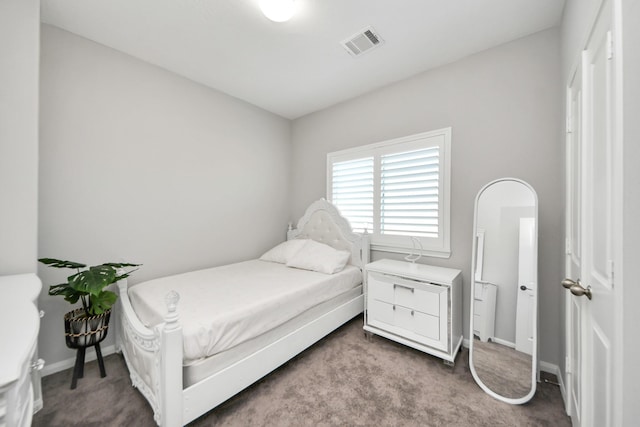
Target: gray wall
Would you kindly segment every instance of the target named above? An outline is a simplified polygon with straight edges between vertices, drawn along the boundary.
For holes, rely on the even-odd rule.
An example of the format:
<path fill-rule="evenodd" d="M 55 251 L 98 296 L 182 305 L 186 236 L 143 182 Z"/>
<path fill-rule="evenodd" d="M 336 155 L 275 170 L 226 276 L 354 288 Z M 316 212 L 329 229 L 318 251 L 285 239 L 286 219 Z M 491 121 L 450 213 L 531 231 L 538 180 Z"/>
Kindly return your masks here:
<path fill-rule="evenodd" d="M 38 124 L 38 88 L 40 4 L 39 0 L 2 0 L 0 4 L 0 202 L 0 275 L 36 272 L 37 235 Z"/>
<path fill-rule="evenodd" d="M 561 303 L 559 282 L 562 278 L 563 171 L 562 102 L 563 89 L 560 80 L 560 45 L 559 30 L 551 29 L 477 54 L 448 65 L 424 73 L 325 110 L 293 121 L 292 218 L 298 217 L 309 202 L 326 195 L 326 153 L 333 151 L 445 127 L 452 126 L 452 176 L 451 229 L 452 255 L 450 259 L 426 258 L 426 263 L 462 269 L 464 278 L 464 332 L 468 338 L 468 306 L 474 197 L 481 187 L 491 180 L 506 176 L 521 178 L 534 186 L 539 198 L 539 267 L 541 360 L 559 365 L 561 360 L 561 343 L 559 332 Z M 375 252 L 373 258 L 398 257 L 387 253 Z"/>
<path fill-rule="evenodd" d="M 284 239 L 289 215 L 290 121 L 121 53 L 44 24 L 42 28 L 41 104 L 39 256 L 64 258 L 92 264 L 120 260 L 145 264 L 130 278 L 133 283 L 156 277 L 255 257 Z M 62 315 L 71 308 L 59 297 L 50 297 L 43 292 L 40 303 L 47 313 L 40 335 L 40 353 L 50 366 L 74 355 L 64 346 Z M 38 271 L 46 287 L 64 280 L 64 271 L 47 269 L 41 266 Z"/>

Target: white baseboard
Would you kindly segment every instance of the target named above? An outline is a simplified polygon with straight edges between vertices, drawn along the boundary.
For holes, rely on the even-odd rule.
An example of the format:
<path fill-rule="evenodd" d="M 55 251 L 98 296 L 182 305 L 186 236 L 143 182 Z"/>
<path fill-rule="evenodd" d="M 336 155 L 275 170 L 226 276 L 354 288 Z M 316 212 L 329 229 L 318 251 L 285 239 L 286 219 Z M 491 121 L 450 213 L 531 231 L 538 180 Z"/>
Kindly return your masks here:
<path fill-rule="evenodd" d="M 492 337 L 491 340 L 496 343 L 499 344 L 500 344 L 506 347 L 514 349 L 516 348 L 516 344 L 515 343 L 500 339 L 496 337 Z"/>
<path fill-rule="evenodd" d="M 71 368 L 75 365 L 75 357 L 74 357 L 50 364 L 46 364 L 42 370 L 42 377 L 46 376 Z M 85 362 L 96 360 L 97 358 L 95 351 L 93 346 L 86 351 L 85 358 Z M 101 352 L 104 358 L 105 356 L 115 353 L 115 345 L 111 345 L 106 347 L 101 347 Z"/>
<path fill-rule="evenodd" d="M 547 362 L 541 361 L 540 364 L 540 369 L 541 371 L 553 374 L 560 380 L 560 370 L 558 366 L 554 364 Z"/>
<path fill-rule="evenodd" d="M 540 370 L 546 372 L 553 374 L 556 376 L 559 386 L 561 394 L 565 407 L 565 409 L 568 408 L 567 403 L 568 403 L 566 393 L 563 376 L 561 375 L 561 371 L 558 365 L 553 364 L 546 362 L 540 361 Z"/>

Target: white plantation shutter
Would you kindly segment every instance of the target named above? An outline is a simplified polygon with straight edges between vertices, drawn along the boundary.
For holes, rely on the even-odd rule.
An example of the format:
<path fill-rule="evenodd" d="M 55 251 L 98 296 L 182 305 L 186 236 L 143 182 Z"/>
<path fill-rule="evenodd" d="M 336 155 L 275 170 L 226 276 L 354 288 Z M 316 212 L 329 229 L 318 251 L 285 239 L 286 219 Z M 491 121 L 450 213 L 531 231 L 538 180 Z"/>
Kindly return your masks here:
<path fill-rule="evenodd" d="M 439 233 L 439 149 L 437 146 L 424 149 L 381 156 L 380 225 L 380 234 L 395 235 L 433 237 L 437 238 Z"/>
<path fill-rule="evenodd" d="M 413 244 L 409 237 L 418 237 L 425 248 L 424 253 L 433 256 L 446 257 L 450 255 L 449 223 L 450 155 L 451 128 L 442 129 L 332 153 L 327 155 L 327 196 L 350 222 L 354 231 L 361 232 L 367 229 L 371 235 L 372 248 L 392 252 L 406 252 Z"/>
<path fill-rule="evenodd" d="M 366 229 L 371 231 L 373 222 L 374 172 L 374 161 L 373 157 L 357 159 L 333 163 L 332 171 L 332 202 L 349 221 L 352 227 L 355 232 L 362 232 Z"/>

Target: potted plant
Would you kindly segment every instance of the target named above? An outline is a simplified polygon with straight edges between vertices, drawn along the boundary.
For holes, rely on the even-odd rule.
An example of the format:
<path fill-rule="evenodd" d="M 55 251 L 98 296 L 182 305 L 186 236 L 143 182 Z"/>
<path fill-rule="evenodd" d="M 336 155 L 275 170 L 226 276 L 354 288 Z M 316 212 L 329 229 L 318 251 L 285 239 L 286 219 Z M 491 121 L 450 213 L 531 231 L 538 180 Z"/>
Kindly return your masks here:
<path fill-rule="evenodd" d="M 105 288 L 110 285 L 129 276 L 134 270 L 125 271 L 124 268 L 138 267 L 140 264 L 122 263 L 107 263 L 89 267 L 80 263 L 49 258 L 41 258 L 40 262 L 50 267 L 75 269 L 76 272 L 67 278 L 67 282 L 50 286 L 48 295 L 59 295 L 72 304 L 81 301 L 82 307 L 67 313 L 64 317 L 66 342 L 68 347 L 77 349 L 96 345 L 106 337 L 112 307 L 118 296 Z"/>

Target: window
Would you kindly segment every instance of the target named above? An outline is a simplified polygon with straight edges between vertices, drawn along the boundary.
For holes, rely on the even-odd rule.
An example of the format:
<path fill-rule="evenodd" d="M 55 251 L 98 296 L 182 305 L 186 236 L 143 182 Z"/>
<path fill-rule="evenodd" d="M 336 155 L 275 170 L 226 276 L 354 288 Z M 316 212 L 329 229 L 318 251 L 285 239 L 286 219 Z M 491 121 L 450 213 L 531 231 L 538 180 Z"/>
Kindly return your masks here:
<path fill-rule="evenodd" d="M 327 196 L 350 222 L 355 232 L 362 232 L 366 229 L 371 235 L 373 249 L 395 252 L 405 252 L 413 246 L 410 237 L 418 237 L 424 248 L 424 255 L 446 257 L 450 256 L 449 223 L 450 153 L 451 127 L 332 153 L 327 156 Z"/>

